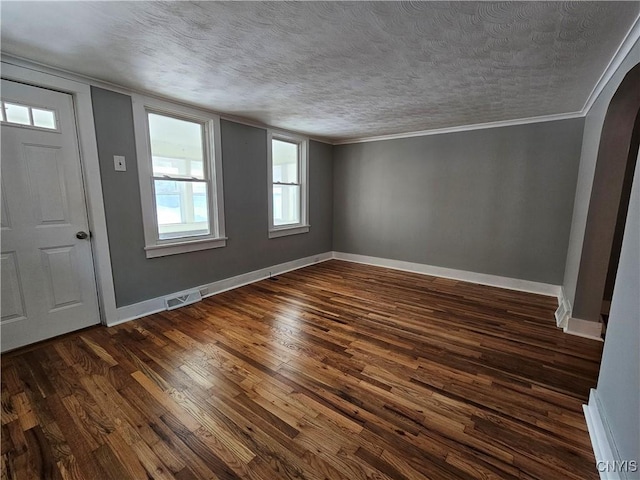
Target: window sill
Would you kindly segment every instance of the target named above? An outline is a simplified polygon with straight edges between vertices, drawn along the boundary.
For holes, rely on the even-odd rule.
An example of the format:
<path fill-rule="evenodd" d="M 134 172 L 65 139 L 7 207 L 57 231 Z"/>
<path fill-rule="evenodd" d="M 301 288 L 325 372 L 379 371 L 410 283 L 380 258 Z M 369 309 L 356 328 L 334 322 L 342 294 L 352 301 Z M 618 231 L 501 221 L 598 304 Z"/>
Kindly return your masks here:
<path fill-rule="evenodd" d="M 203 250 L 223 247 L 226 246 L 227 237 L 220 238 L 211 238 L 160 244 L 156 245 L 146 246 L 145 251 L 147 258 L 153 258 Z"/>
<path fill-rule="evenodd" d="M 311 225 L 298 225 L 291 227 L 284 227 L 272 229 L 269 232 L 269 238 L 276 238 L 291 235 L 306 233 L 308 233 Z"/>

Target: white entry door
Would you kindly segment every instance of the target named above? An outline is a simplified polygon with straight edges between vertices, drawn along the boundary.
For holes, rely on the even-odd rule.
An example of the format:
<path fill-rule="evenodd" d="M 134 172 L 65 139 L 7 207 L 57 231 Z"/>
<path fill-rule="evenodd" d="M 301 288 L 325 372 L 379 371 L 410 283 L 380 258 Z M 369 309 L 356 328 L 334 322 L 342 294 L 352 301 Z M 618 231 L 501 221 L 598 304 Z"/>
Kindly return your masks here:
<path fill-rule="evenodd" d="M 8 350 L 99 323 L 97 296 L 72 96 L 66 94 L 13 82 L 2 80 L 0 95 L 2 99 L 1 126 L 1 312 L 0 334 L 2 351 Z"/>

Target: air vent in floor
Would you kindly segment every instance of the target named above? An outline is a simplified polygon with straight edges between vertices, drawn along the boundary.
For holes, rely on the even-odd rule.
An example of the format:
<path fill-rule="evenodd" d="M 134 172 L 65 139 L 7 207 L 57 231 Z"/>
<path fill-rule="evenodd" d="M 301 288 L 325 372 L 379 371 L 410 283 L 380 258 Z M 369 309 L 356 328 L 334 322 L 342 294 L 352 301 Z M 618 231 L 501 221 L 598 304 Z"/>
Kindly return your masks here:
<path fill-rule="evenodd" d="M 201 291 L 195 290 L 178 296 L 170 297 L 165 298 L 165 302 L 167 310 L 171 310 L 187 305 L 195 303 L 202 299 Z"/>

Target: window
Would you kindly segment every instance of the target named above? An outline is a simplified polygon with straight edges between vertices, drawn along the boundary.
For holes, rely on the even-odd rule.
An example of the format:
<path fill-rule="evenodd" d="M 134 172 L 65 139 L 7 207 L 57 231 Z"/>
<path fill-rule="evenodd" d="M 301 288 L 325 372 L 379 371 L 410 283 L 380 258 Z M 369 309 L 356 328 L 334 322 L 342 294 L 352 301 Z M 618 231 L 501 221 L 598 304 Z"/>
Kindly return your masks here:
<path fill-rule="evenodd" d="M 134 99 L 134 120 L 145 237 L 145 252 L 149 258 L 225 246 L 220 148 L 220 127 L 219 118 L 202 111 L 136 95 Z"/>
<path fill-rule="evenodd" d="M 269 195 L 269 237 L 273 238 L 293 234 L 305 233 L 309 231 L 308 214 L 308 140 L 297 136 L 269 131 L 268 136 Z"/>
<path fill-rule="evenodd" d="M 34 128 L 59 131 L 55 111 L 43 108 L 16 103 L 8 101 L 1 100 L 0 118 L 3 123 L 17 125 Z"/>

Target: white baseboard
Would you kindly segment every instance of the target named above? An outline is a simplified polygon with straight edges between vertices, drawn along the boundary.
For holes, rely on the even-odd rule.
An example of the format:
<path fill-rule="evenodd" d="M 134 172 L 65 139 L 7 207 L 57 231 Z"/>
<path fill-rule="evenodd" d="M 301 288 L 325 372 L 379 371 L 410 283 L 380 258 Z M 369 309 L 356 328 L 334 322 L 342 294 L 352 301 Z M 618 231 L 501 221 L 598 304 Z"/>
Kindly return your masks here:
<path fill-rule="evenodd" d="M 588 405 L 583 405 L 583 409 L 596 461 L 596 468 L 600 475 L 601 480 L 628 480 L 627 474 L 623 471 L 606 471 L 609 470 L 620 470 L 613 467 L 621 464 L 621 459 L 618 451 L 608 431 L 606 417 L 600 403 L 597 390 L 591 388 Z"/>
<path fill-rule="evenodd" d="M 110 327 L 139 318 L 166 310 L 165 298 L 182 295 L 194 290 L 200 290 L 202 297 L 206 297 L 217 294 L 256 282 L 277 275 L 301 268 L 333 258 L 332 252 L 326 252 L 315 255 L 245 273 L 237 276 L 203 285 L 179 292 L 175 292 L 127 306 L 117 308 L 117 320 L 106 324 Z"/>
<path fill-rule="evenodd" d="M 566 322 L 566 323 L 563 327 L 563 331 L 568 334 L 596 340 L 603 341 L 602 336 L 602 323 L 590 321 L 569 317 Z"/>
<path fill-rule="evenodd" d="M 485 285 L 543 295 L 550 296 L 559 297 L 561 290 L 561 286 L 505 277 L 453 269 L 397 260 L 340 252 L 333 252 L 333 258 L 341 260 L 383 267 L 428 275 L 452 279 Z"/>

